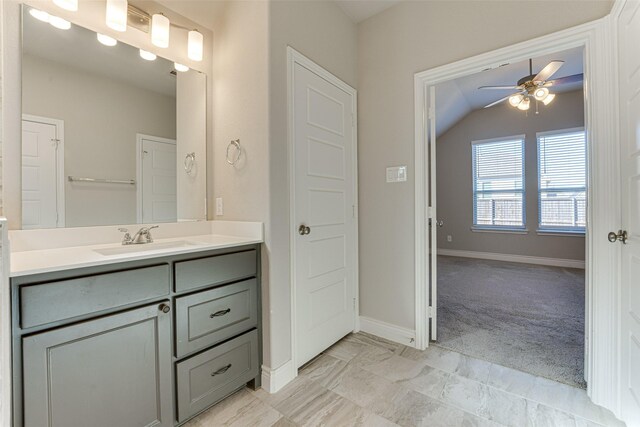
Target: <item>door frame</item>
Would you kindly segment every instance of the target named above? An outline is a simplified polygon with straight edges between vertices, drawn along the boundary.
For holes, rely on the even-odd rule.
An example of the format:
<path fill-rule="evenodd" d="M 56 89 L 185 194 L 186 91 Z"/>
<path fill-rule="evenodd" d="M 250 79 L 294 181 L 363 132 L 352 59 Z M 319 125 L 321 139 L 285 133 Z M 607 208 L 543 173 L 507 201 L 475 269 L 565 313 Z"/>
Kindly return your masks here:
<path fill-rule="evenodd" d="M 64 159 L 64 149 L 65 145 L 64 130 L 64 120 L 28 114 L 22 114 L 21 127 L 22 130 L 22 121 L 27 121 L 55 126 L 56 138 L 58 142 L 56 154 L 56 194 L 57 216 L 56 224 L 58 228 L 64 228 L 66 223 L 65 216 L 65 182 Z"/>
<path fill-rule="evenodd" d="M 325 69 L 291 47 L 287 45 L 287 122 L 288 132 L 287 139 L 289 163 L 288 165 L 290 213 L 289 222 L 290 268 L 291 344 L 291 359 L 293 374 L 293 378 L 298 375 L 297 360 L 297 332 L 295 274 L 296 257 L 295 244 L 296 238 L 293 232 L 295 217 L 295 173 L 294 108 L 294 68 L 296 63 L 306 68 L 346 92 L 353 97 L 353 107 L 351 111 L 354 123 L 352 140 L 353 158 L 351 166 L 354 174 L 353 186 L 354 202 L 354 250 L 353 257 L 355 265 L 353 265 L 355 306 L 354 313 L 354 333 L 360 330 L 359 314 L 359 270 L 358 247 L 358 183 L 357 152 L 357 91 L 353 88 Z"/>
<path fill-rule="evenodd" d="M 609 230 L 618 229 L 620 219 L 619 154 L 617 91 L 616 52 L 612 28 L 612 19 L 610 15 L 598 20 L 415 74 L 414 79 L 415 123 L 415 236 L 415 284 L 416 348 L 425 349 L 429 343 L 427 314 L 429 309 L 428 267 L 426 263 L 428 254 L 427 235 L 428 207 L 426 125 L 428 119 L 427 100 L 428 89 L 439 83 L 497 67 L 501 65 L 576 47 L 584 47 L 584 63 L 585 127 L 587 131 L 589 148 L 588 221 L 586 237 L 586 276 L 585 369 L 588 394 L 595 403 L 620 414 L 619 405 L 620 339 L 619 335 L 620 247 L 609 244 L 605 237 Z"/>
<path fill-rule="evenodd" d="M 161 143 L 175 144 L 177 149 L 177 139 L 171 139 L 144 134 L 138 133 L 136 135 L 136 217 L 138 225 L 142 223 L 143 213 L 142 207 L 143 200 L 142 183 L 143 179 L 142 166 L 142 146 L 143 140 L 150 140 Z"/>

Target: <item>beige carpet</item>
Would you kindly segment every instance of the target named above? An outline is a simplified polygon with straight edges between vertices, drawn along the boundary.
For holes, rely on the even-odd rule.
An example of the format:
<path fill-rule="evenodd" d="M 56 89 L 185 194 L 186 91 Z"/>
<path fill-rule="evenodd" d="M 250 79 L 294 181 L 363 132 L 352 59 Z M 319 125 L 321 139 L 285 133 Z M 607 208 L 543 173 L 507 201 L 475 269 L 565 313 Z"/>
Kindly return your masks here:
<path fill-rule="evenodd" d="M 584 388 L 584 311 L 585 293 L 584 270 L 551 267 L 523 264 L 440 256 L 438 260 L 438 345 L 459 352 L 571 385 Z"/>

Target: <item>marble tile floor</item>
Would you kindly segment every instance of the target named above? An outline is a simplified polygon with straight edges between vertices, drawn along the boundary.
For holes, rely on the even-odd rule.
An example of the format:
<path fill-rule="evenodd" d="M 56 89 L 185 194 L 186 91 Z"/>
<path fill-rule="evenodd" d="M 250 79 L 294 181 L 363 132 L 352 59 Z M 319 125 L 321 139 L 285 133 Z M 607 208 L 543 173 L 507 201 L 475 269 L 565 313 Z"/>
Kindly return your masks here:
<path fill-rule="evenodd" d="M 263 390 L 242 389 L 211 409 L 189 422 L 184 427 L 243 426 L 287 427 L 292 426 L 361 426 L 365 427 L 404 426 L 457 426 L 572 427 L 625 426 L 608 411 L 591 403 L 584 390 L 470 357 L 434 346 L 421 351 L 363 333 L 348 335 L 321 355 L 300 369 L 298 377 L 277 393 L 270 394 Z"/>

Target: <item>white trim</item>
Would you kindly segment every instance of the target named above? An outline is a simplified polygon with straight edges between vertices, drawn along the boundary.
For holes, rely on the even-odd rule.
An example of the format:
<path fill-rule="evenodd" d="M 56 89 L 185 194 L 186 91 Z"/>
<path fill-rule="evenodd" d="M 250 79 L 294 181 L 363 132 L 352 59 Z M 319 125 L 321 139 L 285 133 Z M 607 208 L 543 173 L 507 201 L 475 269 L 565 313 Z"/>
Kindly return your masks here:
<path fill-rule="evenodd" d="M 360 321 L 361 331 L 373 335 L 398 343 L 415 348 L 416 345 L 415 340 L 416 335 L 414 330 L 408 329 L 370 318 L 364 316 L 360 316 L 359 321 Z"/>
<path fill-rule="evenodd" d="M 595 403 L 609 409 L 619 416 L 619 354 L 620 350 L 619 287 L 619 248 L 608 243 L 605 237 L 609 229 L 618 229 L 620 217 L 619 161 L 617 73 L 617 51 L 614 23 L 610 14 L 605 18 L 419 73 L 414 75 L 415 95 L 415 273 L 416 319 L 417 342 L 422 348 L 428 339 L 425 328 L 419 325 L 427 320 L 425 305 L 421 300 L 427 287 L 428 267 L 425 261 L 429 249 L 426 243 L 427 220 L 426 209 L 426 167 L 425 144 L 427 137 L 425 133 L 426 88 L 446 81 L 481 72 L 489 68 L 498 68 L 501 64 L 516 62 L 568 49 L 584 47 L 585 105 L 585 117 L 589 154 L 588 215 L 589 219 L 586 240 L 586 302 L 585 369 L 589 395 Z M 621 6 L 617 3 L 613 10 L 620 10 Z"/>
<path fill-rule="evenodd" d="M 469 229 L 473 232 L 480 233 L 489 233 L 508 234 L 512 234 L 527 235 L 529 232 L 529 230 L 525 228 L 521 229 L 515 228 L 501 228 L 497 227 L 495 228 L 483 227 L 473 226 Z"/>
<path fill-rule="evenodd" d="M 536 140 L 540 137 L 554 136 L 555 135 L 569 133 L 584 132 L 586 128 L 582 127 L 573 127 L 575 128 L 557 129 L 558 130 L 544 131 L 536 132 Z"/>
<path fill-rule="evenodd" d="M 297 370 L 295 367 L 293 360 L 289 360 L 283 365 L 278 368 L 274 369 L 269 368 L 263 365 L 261 376 L 262 383 L 261 387 L 269 393 L 276 393 L 297 376 Z"/>
<path fill-rule="evenodd" d="M 22 114 L 22 121 L 26 121 L 50 125 L 54 126 L 56 130 L 56 138 L 58 142 L 56 153 L 56 199 L 57 219 L 56 226 L 59 228 L 64 228 L 66 223 L 65 216 L 65 186 L 64 151 L 65 143 L 64 120 L 45 117 L 27 114 Z"/>
<path fill-rule="evenodd" d="M 142 182 L 143 178 L 142 167 L 142 146 L 143 140 L 150 140 L 156 142 L 172 144 L 177 146 L 177 140 L 164 138 L 145 134 L 137 133 L 136 136 L 136 222 L 139 224 L 143 223 L 143 213 L 142 209 L 143 203 L 143 192 L 142 194 L 143 187 Z"/>
<path fill-rule="evenodd" d="M 520 134 L 518 135 L 509 136 L 501 137 L 491 138 L 480 140 L 472 140 L 471 145 L 485 144 L 490 143 L 496 143 L 508 141 L 520 141 L 524 146 L 526 135 L 524 134 Z"/>
<path fill-rule="evenodd" d="M 437 248 L 438 255 L 467 258 L 491 260 L 519 263 L 531 264 L 560 267 L 581 269 L 585 269 L 585 261 L 581 260 L 563 259 L 556 258 L 540 257 L 520 255 L 485 252 L 470 251 L 447 249 L 443 249 Z"/>
<path fill-rule="evenodd" d="M 13 406 L 12 403 L 12 379 L 11 354 L 11 305 L 9 276 L 10 262 L 10 249 L 8 237 L 8 226 L 6 218 L 0 218 L 0 325 L 0 426 L 11 426 Z"/>
<path fill-rule="evenodd" d="M 334 75 L 291 47 L 287 45 L 287 124 L 288 128 L 287 141 L 289 162 L 288 166 L 290 217 L 289 218 L 289 230 L 293 230 L 296 216 L 295 205 L 295 172 L 294 127 L 294 65 L 298 63 L 347 93 L 353 97 L 352 111 L 353 125 L 352 143 L 353 153 L 352 167 L 354 176 L 353 180 L 354 208 L 354 251 L 353 255 L 354 265 L 352 270 L 354 285 L 355 308 L 354 313 L 354 332 L 359 331 L 361 326 L 359 319 L 359 285 L 358 224 L 358 167 L 357 144 L 357 91 Z M 292 363 L 293 374 L 292 379 L 297 376 L 296 343 L 296 312 L 295 267 L 296 263 L 295 234 L 289 231 L 290 249 L 290 268 L 291 344 L 290 350 L 292 359 L 286 363 Z"/>

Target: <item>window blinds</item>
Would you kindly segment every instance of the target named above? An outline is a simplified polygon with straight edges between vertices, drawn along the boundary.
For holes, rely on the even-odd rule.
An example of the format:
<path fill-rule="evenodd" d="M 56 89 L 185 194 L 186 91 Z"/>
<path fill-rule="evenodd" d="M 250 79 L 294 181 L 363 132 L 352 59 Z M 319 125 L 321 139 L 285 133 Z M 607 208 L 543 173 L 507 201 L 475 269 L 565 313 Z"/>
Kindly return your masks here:
<path fill-rule="evenodd" d="M 524 152 L 524 140 L 522 136 L 517 138 L 491 141 L 476 142 L 472 145 L 474 226 L 493 228 L 524 228 L 524 164 L 523 160 Z"/>
<path fill-rule="evenodd" d="M 547 133 L 538 135 L 538 166 L 539 228 L 556 231 L 584 231 L 586 224 L 586 144 L 584 131 L 578 131 Z"/>

